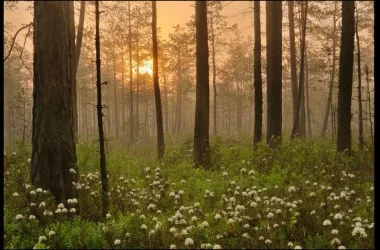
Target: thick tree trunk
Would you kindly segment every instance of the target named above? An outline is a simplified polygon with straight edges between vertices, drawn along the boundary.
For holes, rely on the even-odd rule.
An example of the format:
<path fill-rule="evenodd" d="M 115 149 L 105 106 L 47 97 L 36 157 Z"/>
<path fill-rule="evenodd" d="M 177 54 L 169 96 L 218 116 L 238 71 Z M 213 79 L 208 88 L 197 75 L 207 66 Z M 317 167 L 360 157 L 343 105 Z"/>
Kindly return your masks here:
<path fill-rule="evenodd" d="M 302 131 L 299 128 L 301 124 L 300 123 L 301 100 L 302 101 L 304 102 L 302 97 L 305 95 L 303 95 L 304 91 L 303 89 L 304 75 L 304 65 L 305 45 L 306 31 L 307 11 L 308 7 L 307 6 L 307 1 L 305 1 L 304 13 L 302 21 L 303 21 L 302 30 L 301 52 L 300 69 L 299 84 L 297 101 L 298 101 L 297 105 L 296 118 L 295 122 L 293 125 L 293 127 L 291 135 L 291 139 L 292 139 L 297 135 L 297 131 Z M 301 136 L 305 135 L 303 133 L 303 135 L 300 133 Z M 302 116 L 301 119 L 302 121 Z"/>
<path fill-rule="evenodd" d="M 217 133 L 217 107 L 217 99 L 216 80 L 216 69 L 215 50 L 215 37 L 213 23 L 213 13 L 212 6 L 214 5 L 210 5 L 211 9 L 210 23 L 211 33 L 211 37 L 212 57 L 212 69 L 213 67 L 212 74 L 213 96 L 213 135 L 215 136 Z"/>
<path fill-rule="evenodd" d="M 354 1 L 342 1 L 342 31 L 341 44 L 340 59 L 339 82 L 338 110 L 337 139 L 337 150 L 340 151 L 348 150 L 348 153 L 351 153 L 351 109 L 353 66 L 354 37 L 355 30 Z"/>
<path fill-rule="evenodd" d="M 371 99 L 369 83 L 369 72 L 367 64 L 365 67 L 366 79 L 367 85 L 367 89 L 368 107 L 368 115 L 370 126 L 371 142 L 373 146 L 374 144 L 373 125 L 372 122 L 371 104 Z"/>
<path fill-rule="evenodd" d="M 164 141 L 163 122 L 162 109 L 160 91 L 159 85 L 158 66 L 158 56 L 157 33 L 157 12 L 156 1 L 152 1 L 152 26 L 153 60 L 153 80 L 155 99 L 156 112 L 157 134 L 157 141 L 158 159 L 162 158 L 164 154 Z"/>
<path fill-rule="evenodd" d="M 268 144 L 272 146 L 281 143 L 282 127 L 282 2 L 271 1 L 266 3 L 266 18 L 267 40 L 267 134 L 266 139 Z"/>
<path fill-rule="evenodd" d="M 333 53 L 332 64 L 331 77 L 329 91 L 324 120 L 322 128 L 321 137 L 324 138 L 326 134 L 327 127 L 329 114 L 332 104 L 332 96 L 334 83 L 335 77 L 335 73 L 336 53 L 336 24 L 337 4 L 339 2 L 335 2 L 335 5 L 333 19 L 333 25 L 332 38 L 333 42 L 332 49 Z"/>
<path fill-rule="evenodd" d="M 131 39 L 132 35 L 131 28 L 131 17 L 130 6 L 130 2 L 128 2 L 128 11 L 129 39 L 129 68 L 130 80 L 129 87 L 130 107 L 130 120 L 129 118 L 130 131 L 129 138 L 130 142 L 128 143 L 133 143 L 134 141 L 134 129 L 135 131 L 134 124 L 134 116 L 133 87 L 133 82 L 132 59 L 132 43 Z"/>
<path fill-rule="evenodd" d="M 136 99 L 135 108 L 136 106 L 135 115 L 135 123 L 136 121 L 135 128 L 135 135 L 138 139 L 139 135 L 139 128 L 140 124 L 139 117 L 139 95 L 140 75 L 140 71 L 139 73 L 140 65 L 140 56 L 139 33 L 139 26 L 137 23 L 136 28 L 136 50 L 137 48 L 136 55 Z"/>
<path fill-rule="evenodd" d="M 103 115 L 102 111 L 103 107 L 102 105 L 101 90 L 102 85 L 101 80 L 101 68 L 100 49 L 100 45 L 99 22 L 99 3 L 97 0 L 95 3 L 96 13 L 95 11 L 96 25 L 96 57 L 97 79 L 97 107 L 98 125 L 99 133 L 100 155 L 100 167 L 101 171 L 102 193 L 103 208 L 102 212 L 105 219 L 108 211 L 109 206 L 108 193 L 108 181 L 106 167 L 106 163 L 105 148 L 104 144 L 105 138 L 103 128 L 103 120 L 102 122 Z"/>
<path fill-rule="evenodd" d="M 360 43 L 358 31 L 358 10 L 356 5 L 356 24 L 355 22 L 356 27 L 356 31 L 357 51 L 357 60 L 358 80 L 358 109 L 359 107 L 358 113 L 359 133 L 359 147 L 362 151 L 364 142 L 363 135 L 363 121 L 362 102 L 362 91 L 361 64 Z"/>
<path fill-rule="evenodd" d="M 195 11 L 196 19 L 196 101 L 195 118 L 194 141 L 194 162 L 196 166 L 201 166 L 207 169 L 210 165 L 210 156 L 209 133 L 209 70 L 208 59 L 209 55 L 208 46 L 207 6 L 205 1 L 196 1 Z"/>
<path fill-rule="evenodd" d="M 116 57 L 114 49 L 115 49 L 115 45 L 114 43 L 113 50 L 113 70 L 114 94 L 114 106 L 115 126 L 115 134 L 117 139 L 119 135 L 118 129 L 119 125 L 118 114 L 117 97 L 117 89 L 116 72 Z M 109 116 L 109 120 L 111 120 L 110 118 Z"/>
<path fill-rule="evenodd" d="M 308 137 L 311 138 L 312 136 L 311 116 L 310 102 L 309 87 L 309 72 L 308 55 L 307 48 L 305 48 L 305 84 L 306 96 L 307 114 L 308 133 Z"/>
<path fill-rule="evenodd" d="M 255 34 L 254 53 L 254 78 L 255 100 L 255 111 L 254 134 L 254 143 L 260 142 L 262 137 L 262 129 L 263 107 L 263 95 L 262 88 L 261 65 L 261 34 L 260 11 L 260 1 L 254 1 L 254 29 Z"/>
<path fill-rule="evenodd" d="M 34 6 L 35 13 L 34 18 L 34 62 L 33 119 L 31 179 L 34 186 L 50 190 L 58 203 L 73 197 L 72 182 L 76 180 L 76 176 L 68 171 L 72 168 L 76 170 L 76 152 L 74 136 L 73 90 L 75 85 L 75 75 L 73 71 L 75 52 L 75 44 L 74 9 L 73 2 L 35 1 Z"/>

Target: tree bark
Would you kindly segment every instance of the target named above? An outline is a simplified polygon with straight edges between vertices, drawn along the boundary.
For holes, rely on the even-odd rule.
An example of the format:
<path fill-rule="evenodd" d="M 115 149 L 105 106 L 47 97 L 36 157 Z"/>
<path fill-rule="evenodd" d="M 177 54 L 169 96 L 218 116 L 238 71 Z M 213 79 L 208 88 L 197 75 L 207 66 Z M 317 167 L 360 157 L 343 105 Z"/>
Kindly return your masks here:
<path fill-rule="evenodd" d="M 358 31 L 358 21 L 359 23 L 358 16 L 358 10 L 356 5 L 356 21 L 355 23 L 356 29 L 355 29 L 357 45 L 357 61 L 358 81 L 358 105 L 359 111 L 358 109 L 359 136 L 359 147 L 362 151 L 364 142 L 363 135 L 363 122 L 362 101 L 362 88 L 361 67 L 361 60 L 360 47 L 360 43 Z"/>
<path fill-rule="evenodd" d="M 114 43 L 113 50 L 113 70 L 114 94 L 114 100 L 115 110 L 114 108 L 115 116 L 115 133 L 117 139 L 119 135 L 118 128 L 119 124 L 118 115 L 117 96 L 117 89 L 116 72 L 116 57 L 114 49 L 115 49 L 115 45 Z M 110 120 L 111 120 L 110 116 L 109 119 Z"/>
<path fill-rule="evenodd" d="M 33 118 L 31 179 L 34 186 L 50 190 L 57 203 L 73 197 L 72 183 L 77 177 L 68 171 L 72 168 L 76 170 L 76 149 L 74 137 L 74 111 L 73 91 L 75 83 L 75 75 L 73 71 L 75 52 L 75 44 L 74 9 L 73 2 L 34 1 L 34 32 L 33 36 L 34 48 L 34 63 Z"/>
<path fill-rule="evenodd" d="M 209 133 L 209 70 L 208 59 L 209 55 L 208 46 L 208 37 L 207 14 L 207 6 L 205 1 L 196 1 L 195 9 L 196 21 L 196 101 L 195 118 L 194 141 L 194 162 L 196 166 L 201 166 L 207 169 L 210 165 L 210 156 Z"/>
<path fill-rule="evenodd" d="M 281 143 L 282 127 L 282 1 L 270 1 L 266 3 L 266 18 L 267 40 L 267 135 L 266 140 L 269 145 L 274 146 Z"/>
<path fill-rule="evenodd" d="M 311 116 L 310 102 L 309 87 L 309 70 L 308 57 L 307 46 L 305 49 L 305 84 L 306 96 L 307 114 L 308 133 L 308 137 L 311 138 L 312 136 Z"/>
<path fill-rule="evenodd" d="M 262 137 L 262 125 L 263 107 L 263 103 L 262 99 L 263 99 L 262 87 L 261 66 L 261 39 L 260 6 L 260 1 L 254 1 L 254 29 L 255 34 L 254 53 L 254 78 L 255 100 L 255 111 L 254 134 L 254 143 L 260 142 Z"/>
<path fill-rule="evenodd" d="M 340 59 L 339 82 L 338 108 L 337 141 L 337 151 L 341 151 L 348 150 L 348 153 L 351 153 L 351 109 L 353 66 L 354 37 L 355 30 L 354 1 L 342 1 L 342 29 L 341 44 Z"/>
<path fill-rule="evenodd" d="M 368 108 L 368 111 L 370 126 L 371 142 L 373 146 L 374 144 L 373 127 L 372 121 L 371 106 L 371 99 L 369 83 L 369 72 L 367 64 L 365 67 L 366 78 L 367 86 Z"/>
<path fill-rule="evenodd" d="M 304 75 L 304 65 L 305 45 L 306 31 L 307 11 L 307 1 L 305 1 L 305 8 L 303 18 L 302 36 L 301 47 L 301 55 L 299 83 L 297 102 L 297 107 L 295 124 L 294 122 L 293 127 L 291 135 L 291 139 L 292 139 L 296 136 L 297 132 L 301 130 L 300 128 L 299 130 L 300 122 L 300 115 L 301 103 L 304 91 L 303 89 Z"/>
<path fill-rule="evenodd" d="M 130 2 L 128 2 L 128 13 L 129 33 L 129 67 L 130 81 L 129 86 L 130 106 L 130 117 L 129 121 L 130 127 L 130 133 L 129 137 L 130 143 L 133 143 L 134 141 L 134 108 L 133 103 L 134 105 L 133 98 L 133 82 L 132 59 L 132 43 L 131 39 L 132 35 L 131 28 L 131 17 L 130 6 Z"/>
<path fill-rule="evenodd" d="M 100 155 L 100 167 L 101 171 L 102 193 L 103 208 L 102 212 L 105 219 L 108 211 L 109 206 L 108 193 L 108 181 L 106 167 L 106 161 L 104 141 L 105 141 L 104 133 L 103 128 L 103 122 L 102 120 L 103 116 L 102 109 L 103 109 L 101 93 L 101 68 L 100 49 L 100 45 L 99 22 L 99 3 L 98 1 L 95 2 L 96 34 L 96 57 L 97 79 L 97 109 L 98 125 L 99 133 Z"/>
<path fill-rule="evenodd" d="M 210 23 L 211 33 L 212 61 L 212 69 L 213 67 L 212 73 L 213 71 L 212 76 L 213 94 L 213 122 L 214 122 L 213 131 L 214 137 L 217 133 L 217 114 L 216 116 L 217 108 L 217 99 L 216 80 L 216 69 L 215 50 L 215 37 L 213 23 L 213 11 L 212 9 L 213 5 L 210 5 L 211 9 Z"/>
<path fill-rule="evenodd" d="M 162 158 L 164 154 L 164 144 L 163 123 L 162 108 L 159 84 L 158 67 L 158 56 L 157 33 L 157 12 L 156 1 L 152 1 L 152 26 L 153 60 L 153 80 L 155 99 L 156 112 L 157 134 L 157 141 L 158 159 Z"/>

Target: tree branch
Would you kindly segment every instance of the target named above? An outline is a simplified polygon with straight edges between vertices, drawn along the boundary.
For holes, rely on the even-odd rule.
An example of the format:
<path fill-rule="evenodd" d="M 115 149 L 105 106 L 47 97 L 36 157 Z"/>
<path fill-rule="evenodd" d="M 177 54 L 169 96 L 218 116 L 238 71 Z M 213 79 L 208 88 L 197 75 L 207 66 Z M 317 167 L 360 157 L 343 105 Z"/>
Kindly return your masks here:
<path fill-rule="evenodd" d="M 12 39 L 12 43 L 9 51 L 7 56 L 4 58 L 4 62 L 8 59 L 11 53 L 16 39 L 19 32 L 26 28 L 30 27 L 33 23 L 32 22 L 28 24 L 23 26 L 18 30 L 17 31 Z"/>

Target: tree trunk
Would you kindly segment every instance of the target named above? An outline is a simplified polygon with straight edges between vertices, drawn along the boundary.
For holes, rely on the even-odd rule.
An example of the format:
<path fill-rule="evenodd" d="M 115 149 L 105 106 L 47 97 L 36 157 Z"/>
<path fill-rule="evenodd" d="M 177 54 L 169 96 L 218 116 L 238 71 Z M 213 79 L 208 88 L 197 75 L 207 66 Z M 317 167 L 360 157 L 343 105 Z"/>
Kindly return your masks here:
<path fill-rule="evenodd" d="M 79 22 L 77 33 L 77 38 L 75 46 L 75 56 L 73 68 L 74 76 L 76 77 L 77 70 L 79 62 L 81 50 L 82 41 L 84 24 L 85 10 L 85 5 L 86 1 L 81 1 L 80 13 Z M 77 142 L 78 132 L 78 121 L 77 100 L 77 87 L 76 82 L 73 87 L 74 115 L 74 126 L 75 142 Z"/>
<path fill-rule="evenodd" d="M 139 96 L 140 74 L 139 70 L 140 66 L 140 59 L 139 52 L 140 54 L 139 41 L 139 26 L 140 25 L 136 24 L 136 49 L 137 47 L 136 56 L 136 106 L 135 119 L 136 123 L 135 128 L 135 135 L 138 139 L 139 135 L 139 111 Z"/>
<path fill-rule="evenodd" d="M 332 38 L 333 42 L 332 49 L 333 53 L 332 64 L 331 78 L 327 103 L 326 108 L 324 120 L 322 128 L 321 137 L 324 138 L 326 133 L 328 121 L 329 113 L 330 110 L 332 105 L 332 96 L 333 88 L 335 77 L 335 72 L 336 52 L 336 20 L 337 6 L 337 2 L 335 2 L 334 12 L 333 19 L 333 25 Z"/>
<path fill-rule="evenodd" d="M 368 112 L 370 125 L 371 141 L 372 145 L 374 145 L 373 127 L 372 121 L 371 106 L 371 99 L 369 83 L 369 72 L 367 64 L 365 67 L 366 78 L 367 86 L 368 108 Z"/>
<path fill-rule="evenodd" d="M 306 96 L 307 114 L 308 133 L 308 137 L 311 138 L 312 136 L 311 116 L 310 102 L 309 87 L 309 70 L 308 57 L 307 46 L 305 49 L 305 84 Z"/>
<path fill-rule="evenodd" d="M 119 135 L 118 130 L 119 123 L 118 118 L 117 98 L 117 89 L 116 72 L 116 57 L 114 49 L 115 49 L 115 45 L 114 43 L 113 50 L 113 73 L 114 91 L 114 100 L 115 110 L 114 108 L 115 115 L 114 113 L 115 119 L 115 133 L 117 139 Z M 111 120 L 110 118 L 109 116 L 109 120 Z"/>
<path fill-rule="evenodd" d="M 364 142 L 363 137 L 363 123 L 362 104 L 362 92 L 361 63 L 360 44 L 359 36 L 358 32 L 358 21 L 359 23 L 358 16 L 358 10 L 356 5 L 356 24 L 355 22 L 356 27 L 356 31 L 357 51 L 357 60 L 358 80 L 358 103 L 359 111 L 358 109 L 359 135 L 359 147 L 362 151 Z"/>
<path fill-rule="evenodd" d="M 267 40 L 267 139 L 267 143 L 272 146 L 281 143 L 282 127 L 282 2 L 269 1 L 271 2 L 266 2 L 266 18 Z"/>
<path fill-rule="evenodd" d="M 73 197 L 72 183 L 77 177 L 68 171 L 72 168 L 76 170 L 76 149 L 74 135 L 73 91 L 75 84 L 75 75 L 73 71 L 75 52 L 75 44 L 74 9 L 73 2 L 35 1 L 34 6 L 35 13 L 34 18 L 34 32 L 33 36 L 34 46 L 34 62 L 33 119 L 31 179 L 34 186 L 50 190 L 57 203 Z"/>
<path fill-rule="evenodd" d="M 153 60 L 153 80 L 155 99 L 156 112 L 157 134 L 157 141 L 158 159 L 162 158 L 164 154 L 164 144 L 163 123 L 162 108 L 159 84 L 158 67 L 158 56 L 157 33 L 157 12 L 156 1 L 152 1 L 152 26 Z"/>
<path fill-rule="evenodd" d="M 208 46 L 207 6 L 205 1 L 196 1 L 195 11 L 196 17 L 196 101 L 195 118 L 194 141 L 194 162 L 196 166 L 201 166 L 207 169 L 210 165 L 210 156 L 209 133 L 209 70 L 208 59 L 209 55 Z"/>
<path fill-rule="evenodd" d="M 352 90 L 353 62 L 354 40 L 355 26 L 354 5 L 354 1 L 342 1 L 342 31 L 341 44 L 340 59 L 339 82 L 338 108 L 337 141 L 337 151 L 343 151 L 347 149 L 349 154 L 351 151 L 351 106 Z"/>
<path fill-rule="evenodd" d="M 261 142 L 262 134 L 262 129 L 263 103 L 262 99 L 263 99 L 262 87 L 261 66 L 261 34 L 260 11 L 260 1 L 254 1 L 254 30 L 255 34 L 254 55 L 254 78 L 255 100 L 255 106 L 254 139 L 254 143 Z"/>
<path fill-rule="evenodd" d="M 125 113 L 125 87 L 124 76 L 125 78 L 124 71 L 124 41 L 122 42 L 121 55 L 121 68 L 122 72 L 121 81 L 121 107 L 122 123 L 121 121 L 122 127 L 122 132 L 121 130 L 122 136 L 125 134 Z"/>
<path fill-rule="evenodd" d="M 307 10 L 308 6 L 307 5 L 307 0 L 305 3 L 305 8 L 303 18 L 302 36 L 301 47 L 301 54 L 300 67 L 299 86 L 298 91 L 297 104 L 296 119 L 292 129 L 291 138 L 292 140 L 296 135 L 297 131 L 301 131 L 301 129 L 299 129 L 300 123 L 300 115 L 301 103 L 304 91 L 303 89 L 304 75 L 304 62 L 305 48 L 306 28 L 307 14 Z M 301 13 L 302 11 L 302 4 L 301 6 Z M 301 136 L 303 135 L 300 132 Z"/>
<path fill-rule="evenodd" d="M 102 186 L 103 216 L 105 218 L 108 211 L 109 206 L 108 193 L 108 181 L 106 167 L 106 160 L 104 143 L 105 139 L 104 135 L 102 118 L 103 116 L 102 110 L 103 108 L 102 104 L 101 91 L 101 68 L 100 49 L 100 45 L 99 22 L 99 3 L 97 0 L 95 3 L 96 13 L 95 11 L 96 25 L 96 57 L 97 79 L 97 107 L 98 125 L 99 133 L 100 155 L 100 160 L 101 178 Z"/>
<path fill-rule="evenodd" d="M 288 1 L 288 7 L 289 29 L 290 56 L 291 72 L 291 81 L 292 83 L 291 88 L 292 92 L 293 108 L 293 123 L 294 125 L 296 121 L 297 111 L 297 105 L 298 99 L 297 101 L 298 93 L 297 72 L 296 56 L 295 41 L 294 20 L 294 1 Z M 299 133 L 299 130 L 295 132 Z"/>
<path fill-rule="evenodd" d="M 133 82 L 132 59 L 132 43 L 131 38 L 132 34 L 131 29 L 131 17 L 130 6 L 130 2 L 128 2 L 128 12 L 129 32 L 129 67 L 130 81 L 129 85 L 130 107 L 130 117 L 129 121 L 130 129 L 130 136 L 129 134 L 130 143 L 133 143 L 134 141 L 134 120 L 133 91 Z"/>
<path fill-rule="evenodd" d="M 215 50 L 215 37 L 213 23 L 213 11 L 212 9 L 213 5 L 210 5 L 211 9 L 210 23 L 211 33 L 211 37 L 212 57 L 212 63 L 213 71 L 212 69 L 213 74 L 212 74 L 213 94 L 213 123 L 214 121 L 213 131 L 214 137 L 217 133 L 217 117 L 216 113 L 217 109 L 217 100 L 216 81 L 216 69 Z"/>

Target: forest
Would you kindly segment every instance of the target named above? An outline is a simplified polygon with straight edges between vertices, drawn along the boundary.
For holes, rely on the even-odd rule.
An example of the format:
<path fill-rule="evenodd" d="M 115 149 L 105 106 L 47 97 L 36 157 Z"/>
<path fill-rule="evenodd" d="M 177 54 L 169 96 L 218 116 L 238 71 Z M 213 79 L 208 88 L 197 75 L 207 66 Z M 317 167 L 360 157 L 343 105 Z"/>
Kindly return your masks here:
<path fill-rule="evenodd" d="M 374 1 L 96 1 L 4 1 L 4 153 L 3 157 L 4 233 L 3 248 L 8 249 L 255 249 L 321 249 L 374 249 Z"/>

